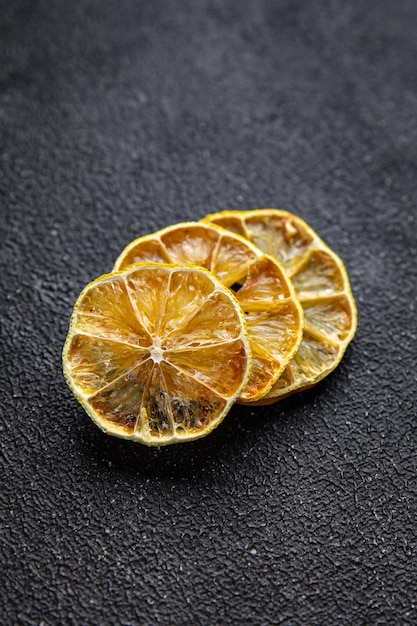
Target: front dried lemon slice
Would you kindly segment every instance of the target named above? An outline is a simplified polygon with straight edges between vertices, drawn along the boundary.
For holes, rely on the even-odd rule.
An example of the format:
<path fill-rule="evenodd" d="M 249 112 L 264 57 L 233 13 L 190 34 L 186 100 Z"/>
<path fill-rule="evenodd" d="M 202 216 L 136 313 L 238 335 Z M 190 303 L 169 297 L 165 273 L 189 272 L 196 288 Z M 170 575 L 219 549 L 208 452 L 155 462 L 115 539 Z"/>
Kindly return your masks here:
<path fill-rule="evenodd" d="M 303 314 L 291 283 L 281 265 L 272 257 L 263 253 L 243 238 L 218 227 L 198 222 L 187 222 L 168 227 L 152 234 L 141 237 L 131 242 L 117 259 L 114 270 L 119 270 L 137 262 L 146 261 L 178 263 L 192 263 L 210 270 L 226 286 L 233 290 L 245 315 L 252 356 L 252 365 L 249 380 L 238 401 L 251 402 L 262 398 L 276 381 L 298 349 L 302 336 Z"/>
<path fill-rule="evenodd" d="M 234 296 L 210 273 L 200 268 L 143 263 L 123 271 L 102 276 L 88 285 L 81 293 L 75 305 L 63 353 L 64 374 L 71 389 L 96 424 L 109 434 L 151 445 L 163 445 L 195 439 L 206 435 L 220 423 L 247 382 L 250 365 L 250 354 L 244 317 Z"/>
<path fill-rule="evenodd" d="M 209 215 L 204 218 L 204 222 L 217 224 L 245 237 L 265 252 L 277 258 L 284 266 L 293 283 L 304 312 L 305 321 L 302 341 L 296 354 L 261 402 L 272 402 L 296 391 L 304 389 L 317 383 L 336 368 L 355 333 L 357 322 L 357 313 L 346 270 L 341 260 L 318 236 L 303 220 L 288 212 L 275 209 L 259 209 L 248 211 L 226 211 Z"/>

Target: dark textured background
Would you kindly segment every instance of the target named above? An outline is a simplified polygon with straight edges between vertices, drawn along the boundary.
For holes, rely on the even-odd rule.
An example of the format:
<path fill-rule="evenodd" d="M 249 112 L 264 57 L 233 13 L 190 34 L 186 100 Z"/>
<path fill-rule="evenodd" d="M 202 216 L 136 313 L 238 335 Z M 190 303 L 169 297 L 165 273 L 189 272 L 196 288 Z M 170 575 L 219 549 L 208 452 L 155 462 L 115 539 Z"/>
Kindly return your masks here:
<path fill-rule="evenodd" d="M 2 463 L 0 577 L 1 625 L 256 625 L 417 624 L 416 235 L 417 2 L 413 1 L 187 1 L 179 2 L 0 0 L 0 185 L 1 459 Z M 257 410 L 236 406 L 215 433 L 198 442 L 156 450 L 105 436 L 93 425 L 67 389 L 61 373 L 61 350 L 74 300 L 85 283 L 108 270 L 129 239 L 177 221 L 200 218 L 209 211 L 276 205 L 301 215 L 345 261 L 359 308 L 359 330 L 340 367 L 314 390 Z"/>

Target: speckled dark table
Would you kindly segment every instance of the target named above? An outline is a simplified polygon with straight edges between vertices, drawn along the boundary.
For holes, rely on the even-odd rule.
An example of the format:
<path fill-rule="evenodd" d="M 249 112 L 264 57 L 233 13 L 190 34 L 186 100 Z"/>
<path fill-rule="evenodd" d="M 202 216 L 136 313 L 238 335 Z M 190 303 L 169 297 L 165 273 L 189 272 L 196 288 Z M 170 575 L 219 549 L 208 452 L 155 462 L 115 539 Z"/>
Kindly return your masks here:
<path fill-rule="evenodd" d="M 416 400 L 417 110 L 417 5 L 414 0 L 393 2 L 197 1 L 168 2 L 15 0 L 0 3 L 0 180 L 1 468 L 0 623 L 5 626 L 128 625 L 390 625 L 417 624 L 417 404 Z M 106 437 L 95 427 L 68 391 L 61 373 L 61 351 L 74 299 L 87 281 L 109 270 L 123 246 L 132 238 L 176 221 L 198 219 L 211 210 L 278 206 L 301 215 L 345 261 L 359 308 L 359 330 L 338 370 L 315 389 L 262 409 L 235 407 L 215 433 L 195 443 L 157 450 Z"/>

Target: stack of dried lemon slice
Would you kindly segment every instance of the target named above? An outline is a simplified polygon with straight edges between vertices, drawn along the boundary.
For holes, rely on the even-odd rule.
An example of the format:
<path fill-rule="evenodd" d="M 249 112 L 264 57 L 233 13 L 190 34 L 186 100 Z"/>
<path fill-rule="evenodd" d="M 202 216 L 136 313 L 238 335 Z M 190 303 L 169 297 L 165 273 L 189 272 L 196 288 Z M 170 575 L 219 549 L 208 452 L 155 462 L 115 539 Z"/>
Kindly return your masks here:
<path fill-rule="evenodd" d="M 162 445 L 195 439 L 206 435 L 221 422 L 234 402 L 256 405 L 273 402 L 289 394 L 316 384 L 337 366 L 356 329 L 356 308 L 343 263 L 301 219 L 289 213 L 272 208 L 249 211 L 230 211 L 209 215 L 199 222 L 181 223 L 133 240 L 121 253 L 112 272 L 88 284 L 76 301 L 63 353 L 64 373 L 69 386 L 96 424 L 107 433 L 151 445 Z"/>

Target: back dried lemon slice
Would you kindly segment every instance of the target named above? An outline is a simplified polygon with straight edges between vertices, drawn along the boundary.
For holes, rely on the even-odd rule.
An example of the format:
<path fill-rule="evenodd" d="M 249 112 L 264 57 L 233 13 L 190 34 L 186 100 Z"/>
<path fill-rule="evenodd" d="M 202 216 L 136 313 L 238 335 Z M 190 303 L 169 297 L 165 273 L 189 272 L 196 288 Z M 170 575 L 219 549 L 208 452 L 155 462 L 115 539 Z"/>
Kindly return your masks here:
<path fill-rule="evenodd" d="M 252 366 L 249 380 L 239 399 L 244 402 L 256 400 L 264 396 L 283 371 L 289 361 L 297 351 L 302 335 L 303 314 L 292 286 L 283 268 L 276 260 L 262 252 L 243 238 L 218 227 L 198 222 L 190 222 L 174 225 L 135 240 L 128 245 L 116 261 L 115 271 L 136 262 L 150 260 L 159 262 L 190 263 L 206 268 L 219 278 L 222 283 L 233 290 L 245 314 L 252 357 Z"/>
<path fill-rule="evenodd" d="M 88 285 L 81 293 L 75 305 L 63 353 L 64 374 L 71 389 L 96 424 L 109 434 L 151 445 L 162 445 L 195 439 L 206 435 L 220 423 L 246 384 L 250 366 L 250 353 L 243 315 L 235 298 L 213 275 L 200 268 L 144 263 L 123 271 L 102 276 Z"/>
<path fill-rule="evenodd" d="M 245 237 L 265 252 L 274 256 L 283 264 L 292 281 L 304 311 L 305 322 L 302 341 L 297 353 L 266 395 L 262 403 L 272 402 L 296 391 L 304 389 L 317 383 L 336 368 L 355 333 L 357 322 L 357 313 L 346 270 L 341 260 L 318 236 L 303 220 L 290 213 L 275 209 L 259 209 L 248 211 L 226 211 L 209 215 L 204 218 L 204 222 L 217 224 Z"/>

